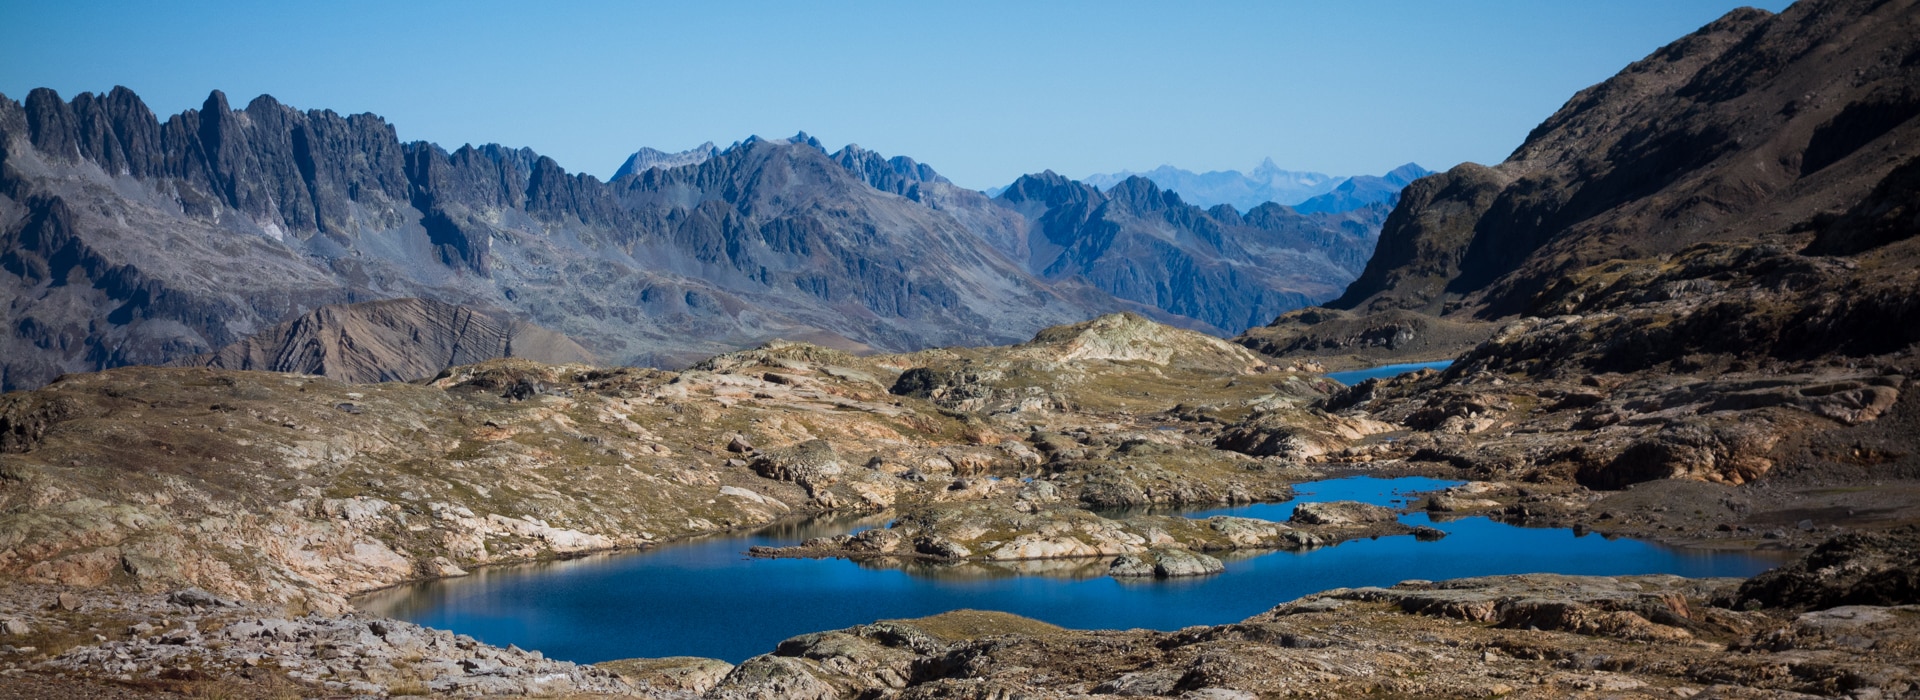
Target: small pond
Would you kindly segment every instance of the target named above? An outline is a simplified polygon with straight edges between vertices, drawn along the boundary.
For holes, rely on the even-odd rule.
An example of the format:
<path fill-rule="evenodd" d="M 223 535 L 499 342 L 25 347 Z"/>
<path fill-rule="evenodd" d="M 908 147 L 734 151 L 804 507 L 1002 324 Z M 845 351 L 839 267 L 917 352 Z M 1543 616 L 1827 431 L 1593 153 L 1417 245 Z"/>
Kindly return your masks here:
<path fill-rule="evenodd" d="M 1424 369 L 1444 370 L 1452 364 L 1453 360 L 1382 365 L 1353 370 L 1329 373 L 1324 376 L 1349 386 L 1360 383 L 1368 379 L 1391 377 Z"/>
<path fill-rule="evenodd" d="M 1009 567 L 863 564 L 844 560 L 754 559 L 743 554 L 750 545 L 791 545 L 805 538 L 886 524 L 879 518 L 830 520 L 775 527 L 758 533 L 702 539 L 642 552 L 595 556 L 561 562 L 482 568 L 472 575 L 384 591 L 356 601 L 372 612 L 474 636 L 489 643 L 541 650 L 550 657 L 587 663 L 617 658 L 686 655 L 714 657 L 734 662 L 769 651 L 785 637 L 887 619 L 917 617 L 963 608 L 1001 610 L 1075 628 L 1177 628 L 1238 621 L 1305 594 L 1336 587 L 1388 585 L 1404 580 L 1536 572 L 1603 575 L 1667 573 L 1689 576 L 1749 576 L 1781 563 L 1779 558 L 1760 554 L 1681 550 L 1633 540 L 1574 535 L 1567 529 L 1525 529 L 1477 517 L 1434 522 L 1418 512 L 1402 518 L 1408 524 L 1430 524 L 1451 534 L 1441 541 L 1419 542 L 1409 535 L 1362 540 L 1308 552 L 1252 553 L 1226 559 L 1226 573 L 1193 579 L 1125 583 L 1102 576 L 1105 562 L 1039 562 Z M 1451 481 L 1354 477 L 1298 485 L 1299 501 L 1358 500 L 1384 505 L 1403 504 L 1412 491 L 1440 488 Z M 1229 514 L 1284 520 L 1292 504 L 1263 504 L 1194 512 L 1194 516 Z"/>

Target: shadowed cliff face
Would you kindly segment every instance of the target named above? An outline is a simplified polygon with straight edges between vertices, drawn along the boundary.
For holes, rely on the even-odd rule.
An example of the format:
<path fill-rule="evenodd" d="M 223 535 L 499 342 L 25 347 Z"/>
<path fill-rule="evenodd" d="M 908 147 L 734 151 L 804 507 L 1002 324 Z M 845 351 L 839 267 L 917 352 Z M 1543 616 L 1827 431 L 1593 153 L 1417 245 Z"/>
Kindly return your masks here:
<path fill-rule="evenodd" d="M 1242 214 L 1226 204 L 1205 210 L 1185 203 L 1175 192 L 1162 190 L 1145 177 L 1132 177 L 1104 191 L 1050 172 L 1021 177 L 996 199 L 1031 220 L 1023 249 L 1007 251 L 1025 259 L 1029 270 L 1051 281 L 1078 277 L 1115 296 L 1206 322 L 1216 329 L 1234 333 L 1269 320 L 1276 314 L 1327 298 L 1364 265 L 1385 207 L 1378 204 L 1339 214 L 1305 215 L 1269 202 Z"/>
<path fill-rule="evenodd" d="M 778 336 L 855 349 L 911 349 L 933 345 L 1016 341 L 1047 325 L 1134 307 L 1076 281 L 1044 283 L 998 252 L 993 242 L 1021 236 L 1019 217 L 909 161 L 900 169 L 856 147 L 831 157 L 810 140 L 750 140 L 700 158 L 660 159 L 611 183 L 567 172 L 548 157 L 493 145 L 446 150 L 425 142 L 402 143 L 378 116 L 295 110 L 264 96 L 235 111 L 217 91 L 202 108 L 160 120 L 128 89 L 66 100 L 44 88 L 17 102 L 0 97 L 0 294 L 6 298 L 0 381 L 8 389 L 36 386 L 63 372 L 169 360 L 222 347 L 322 305 L 413 296 L 500 313 L 563 333 L 606 362 L 673 365 Z"/>

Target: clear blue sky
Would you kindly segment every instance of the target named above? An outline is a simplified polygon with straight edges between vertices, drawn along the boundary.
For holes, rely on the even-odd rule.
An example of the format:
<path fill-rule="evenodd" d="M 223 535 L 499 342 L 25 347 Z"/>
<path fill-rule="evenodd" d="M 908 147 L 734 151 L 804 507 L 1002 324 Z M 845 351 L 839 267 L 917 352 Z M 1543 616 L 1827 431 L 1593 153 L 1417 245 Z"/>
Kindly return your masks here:
<path fill-rule="evenodd" d="M 0 0 L 0 91 L 17 100 L 33 87 L 52 87 L 65 96 L 126 84 L 163 115 L 199 106 L 210 89 L 224 90 L 236 107 L 264 92 L 296 107 L 383 114 L 406 140 L 529 146 L 572 169 L 606 177 L 640 145 L 678 151 L 710 139 L 723 145 L 750 135 L 785 136 L 804 128 L 832 148 L 850 142 L 927 162 L 960 184 L 981 188 L 1005 184 L 1022 173 L 1050 169 L 1072 176 L 1169 164 L 1196 170 L 1250 168 L 1269 155 L 1282 167 L 1342 174 L 1379 173 L 1408 160 L 1443 169 L 1461 161 L 1498 162 L 1571 94 L 1743 3 L 1778 11 L 1786 0 L 1622 0 L 1139 2 L 670 2 L 99 2 L 88 0 Z"/>

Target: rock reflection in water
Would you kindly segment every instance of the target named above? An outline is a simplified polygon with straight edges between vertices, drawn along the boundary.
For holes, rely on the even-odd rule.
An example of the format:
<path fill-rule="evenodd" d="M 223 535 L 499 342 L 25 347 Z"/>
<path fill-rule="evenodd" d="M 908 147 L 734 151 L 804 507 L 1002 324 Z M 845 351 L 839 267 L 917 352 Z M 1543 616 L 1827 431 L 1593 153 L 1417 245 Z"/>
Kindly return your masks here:
<path fill-rule="evenodd" d="M 883 558 L 863 559 L 857 562 L 861 568 L 873 570 L 898 570 L 916 577 L 952 581 L 977 580 L 1019 577 L 1045 577 L 1070 580 L 1102 578 L 1107 575 L 1111 557 L 1085 558 L 999 561 L 978 561 L 944 562 L 935 560 Z"/>

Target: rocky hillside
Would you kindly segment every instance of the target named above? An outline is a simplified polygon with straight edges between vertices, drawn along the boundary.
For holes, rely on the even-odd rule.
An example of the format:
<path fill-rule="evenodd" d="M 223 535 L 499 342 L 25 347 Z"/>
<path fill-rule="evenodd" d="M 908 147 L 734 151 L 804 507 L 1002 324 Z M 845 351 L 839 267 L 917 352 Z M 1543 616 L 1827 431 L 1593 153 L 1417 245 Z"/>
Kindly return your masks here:
<path fill-rule="evenodd" d="M 1385 224 L 1377 251 L 1358 280 L 1328 307 L 1370 315 L 1408 310 L 1465 323 L 1570 314 L 1631 313 L 1636 320 L 1595 320 L 1586 333 L 1563 353 L 1599 357 L 1608 368 L 1656 364 L 1697 352 L 1804 358 L 1834 352 L 1873 354 L 1897 350 L 1920 337 L 1898 330 L 1916 327 L 1911 294 L 1911 207 L 1920 137 L 1920 46 L 1914 40 L 1920 20 L 1913 3 L 1820 0 L 1798 3 L 1778 17 L 1756 10 L 1737 10 L 1582 92 L 1534 130 L 1506 162 L 1490 167 L 1470 164 L 1412 183 Z M 1249 332 L 1251 343 L 1315 333 L 1310 325 L 1284 318 L 1273 328 Z M 1622 364 L 1643 347 L 1653 354 Z"/>
<path fill-rule="evenodd" d="M 1735 11 L 1577 95 L 1533 131 L 1506 162 L 1490 168 L 1468 165 L 1420 183 L 1386 227 L 1381 254 L 1348 292 L 1331 305 L 1337 308 L 1428 307 L 1457 298 L 1483 318 L 1524 312 L 1565 274 L 1605 262 L 1671 255 L 1703 243 L 1746 242 L 1763 235 L 1828 228 L 1832 216 L 1858 205 L 1899 165 L 1920 152 L 1914 137 L 1920 110 L 1920 46 L 1913 38 L 1920 19 L 1907 2 L 1874 3 L 1830 0 L 1800 3 L 1778 17 L 1754 10 Z"/>
<path fill-rule="evenodd" d="M 421 298 L 324 306 L 212 353 L 187 357 L 174 362 L 179 365 L 317 375 L 349 383 L 407 381 L 430 378 L 446 368 L 500 358 L 523 358 L 554 364 L 595 362 L 593 356 L 567 337 L 517 319 Z"/>
<path fill-rule="evenodd" d="M 1920 44 L 1920 7 L 1913 2 L 1808 0 L 1778 15 L 1737 10 L 1578 95 L 1534 132 L 1507 162 L 1493 167 L 1466 165 L 1413 183 L 1386 224 L 1377 254 L 1334 308 L 1295 311 L 1241 339 L 1250 346 L 1285 354 L 1459 355 L 1447 372 L 1361 384 L 1328 402 L 1329 409 L 1441 433 L 1431 445 L 1402 443 L 1394 449 L 1409 459 L 1441 459 L 1479 472 L 1616 489 L 1639 483 L 1665 492 L 1674 478 L 1782 489 L 1875 482 L 1894 494 L 1920 471 L 1915 444 L 1915 344 L 1920 341 L 1920 218 Z M 1841 492 L 1806 490 L 1804 508 L 1864 509 Z M 1887 495 L 1872 507 L 1900 509 L 1900 497 Z M 1745 499 L 1763 491 L 1726 490 Z M 1615 524 L 1638 529 L 1671 523 Z"/>
<path fill-rule="evenodd" d="M 1269 321 L 1274 315 L 1330 297 L 1364 265 L 1373 247 L 1378 222 L 1386 210 L 1382 204 L 1340 214 L 1302 215 L 1278 204 L 1266 203 L 1242 214 L 1226 204 L 1203 210 L 1142 177 L 1129 178 L 1104 192 L 1090 185 L 1049 173 L 1024 176 L 1000 193 L 995 200 L 1030 220 L 1023 247 L 1013 251 L 1031 271 L 1047 280 L 1081 279 L 1116 297 L 1202 321 L 1229 334 Z"/>

